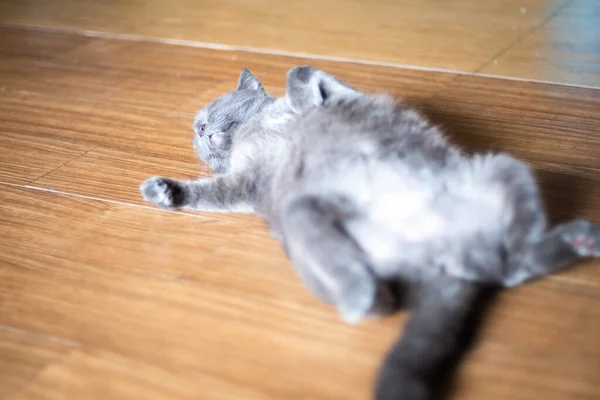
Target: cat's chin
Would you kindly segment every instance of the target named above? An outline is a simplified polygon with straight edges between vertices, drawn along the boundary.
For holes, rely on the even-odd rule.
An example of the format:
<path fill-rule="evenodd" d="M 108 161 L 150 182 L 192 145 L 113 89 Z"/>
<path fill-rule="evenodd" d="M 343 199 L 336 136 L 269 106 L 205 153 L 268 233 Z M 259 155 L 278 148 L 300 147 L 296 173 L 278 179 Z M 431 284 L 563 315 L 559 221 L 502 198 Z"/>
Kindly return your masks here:
<path fill-rule="evenodd" d="M 225 161 L 221 159 L 218 159 L 212 158 L 206 162 L 210 169 L 215 173 L 219 174 L 226 173 L 228 169 Z"/>
<path fill-rule="evenodd" d="M 199 157 L 201 161 L 205 163 L 213 173 L 222 174 L 222 173 L 226 173 L 228 169 L 224 162 L 222 160 L 216 159 L 212 157 L 204 157 L 200 154 L 198 154 Z"/>

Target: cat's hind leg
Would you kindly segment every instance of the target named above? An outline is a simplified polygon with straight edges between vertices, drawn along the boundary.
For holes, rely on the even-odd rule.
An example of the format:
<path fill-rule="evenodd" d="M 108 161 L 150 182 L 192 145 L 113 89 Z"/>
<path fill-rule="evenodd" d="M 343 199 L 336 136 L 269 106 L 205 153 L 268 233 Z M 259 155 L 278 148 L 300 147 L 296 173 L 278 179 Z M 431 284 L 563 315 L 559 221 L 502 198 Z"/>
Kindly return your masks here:
<path fill-rule="evenodd" d="M 580 259 L 590 257 L 600 257 L 600 225 L 581 219 L 577 219 L 557 226 L 542 236 L 538 241 L 530 243 L 521 251 L 509 257 L 509 273 L 503 282 L 505 286 L 514 286 L 555 272 Z"/>
<path fill-rule="evenodd" d="M 490 263 L 477 263 L 485 268 L 478 275 L 484 277 L 483 281 L 491 280 L 508 287 L 513 286 L 551 274 L 584 257 L 600 256 L 600 226 L 585 220 L 574 220 L 560 225 L 549 231 L 546 228 L 546 218 L 537 183 L 530 169 L 523 163 L 505 154 L 499 154 L 474 159 L 483 187 L 502 188 L 503 219 L 499 220 L 502 231 L 502 239 L 498 253 L 503 261 L 490 267 Z"/>
<path fill-rule="evenodd" d="M 352 207 L 345 200 L 308 195 L 300 195 L 285 201 L 281 208 L 280 222 L 286 249 L 299 274 L 309 288 L 321 299 L 326 299 L 335 304 L 341 317 L 349 323 L 356 323 L 368 316 L 383 314 L 393 307 L 394 299 L 387 287 L 378 280 L 369 267 L 364 253 L 343 228 L 343 221 L 347 218 L 354 218 Z"/>
<path fill-rule="evenodd" d="M 511 210 L 505 213 L 510 217 L 505 228 L 504 245 L 506 252 L 502 282 L 504 286 L 513 286 L 551 274 L 582 258 L 600 256 L 600 226 L 585 220 L 574 220 L 557 226 L 550 231 L 546 230 L 546 218 L 537 182 L 527 166 L 507 155 L 500 154 L 487 159 L 492 181 L 499 183 L 506 189 L 506 199 Z"/>

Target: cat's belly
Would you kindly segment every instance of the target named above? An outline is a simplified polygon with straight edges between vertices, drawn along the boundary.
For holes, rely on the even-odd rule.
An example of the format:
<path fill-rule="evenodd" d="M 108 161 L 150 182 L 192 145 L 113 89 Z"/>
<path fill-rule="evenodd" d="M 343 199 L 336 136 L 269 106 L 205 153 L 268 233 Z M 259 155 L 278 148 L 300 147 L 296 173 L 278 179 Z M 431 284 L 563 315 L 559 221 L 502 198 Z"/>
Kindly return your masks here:
<path fill-rule="evenodd" d="M 346 222 L 346 228 L 375 263 L 388 263 L 396 261 L 422 262 L 426 259 L 435 258 L 434 254 L 448 248 L 455 249 L 473 241 L 469 240 L 478 235 L 483 235 L 494 240 L 501 236 L 503 221 L 506 209 L 501 188 L 476 186 L 469 180 L 458 182 L 449 182 L 434 176 L 411 174 L 409 170 L 405 175 L 395 169 L 392 177 L 380 169 L 378 179 L 360 182 L 354 179 L 355 197 L 363 216 Z"/>
<path fill-rule="evenodd" d="M 424 253 L 431 244 L 441 240 L 448 230 L 449 222 L 447 217 L 431 207 L 424 198 L 414 193 L 410 195 L 389 194 L 381 196 L 370 204 L 367 212 L 360 218 L 350 220 L 345 225 L 350 234 L 369 255 L 370 259 L 376 263 L 386 263 L 400 260 L 422 259 Z"/>

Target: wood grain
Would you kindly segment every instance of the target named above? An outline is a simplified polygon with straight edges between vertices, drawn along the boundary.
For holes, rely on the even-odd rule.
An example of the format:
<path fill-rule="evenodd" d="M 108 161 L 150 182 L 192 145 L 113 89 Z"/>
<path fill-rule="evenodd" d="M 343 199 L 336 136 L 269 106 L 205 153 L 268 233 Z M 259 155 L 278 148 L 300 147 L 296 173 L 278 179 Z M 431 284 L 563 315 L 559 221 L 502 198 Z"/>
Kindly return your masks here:
<path fill-rule="evenodd" d="M 574 0 L 555 18 L 520 41 L 504 54 L 487 65 L 480 72 L 529 79 L 535 79 L 556 82 L 563 82 L 580 85 L 600 87 L 600 3 L 595 0 Z"/>
<path fill-rule="evenodd" d="M 46 335 L 37 334 L 0 325 L 0 398 L 8 398 L 18 392 L 25 387 L 47 366 L 60 361 L 71 351 L 78 348 L 78 343 Z M 8 278 L 3 273 L 3 279 Z"/>
<path fill-rule="evenodd" d="M 379 66 L 374 66 L 242 52 L 212 50 L 199 48 L 153 43 L 96 38 L 74 41 L 70 35 L 39 32 L 21 29 L 0 27 L 0 42 L 9 43 L 1 53 L 3 61 L 0 65 L 0 86 L 9 89 L 80 99 L 91 99 L 112 103 L 114 99 L 119 99 L 117 103 L 129 107 L 165 110 L 182 113 L 193 113 L 216 95 L 234 88 L 240 71 L 246 67 L 255 72 L 267 88 L 281 92 L 285 81 L 285 72 L 294 66 L 308 63 L 352 82 L 359 89 L 390 92 L 409 99 L 420 99 L 430 96 L 454 78 L 452 74 L 436 73 Z M 62 49 L 54 56 L 48 55 L 47 47 Z"/>
<path fill-rule="evenodd" d="M 73 352 L 63 363 L 54 365 L 42 372 L 31 385 L 12 399 L 63 399 L 66 392 L 69 398 L 89 398 L 90 393 L 94 393 L 94 398 L 119 399 L 129 398 L 162 399 L 220 399 L 223 394 L 240 399 L 268 399 L 262 393 L 233 384 L 223 379 L 214 377 L 208 374 L 200 374 L 194 384 L 188 379 L 159 366 L 105 351 L 86 351 Z M 110 385 L 106 381 L 107 376 L 111 376 Z"/>
<path fill-rule="evenodd" d="M 229 46 L 261 48 L 329 57 L 345 57 L 370 61 L 457 70 L 576 85 L 600 87 L 598 54 L 600 15 L 597 0 L 512 0 L 492 3 L 461 0 L 438 2 L 385 1 L 381 0 L 367 2 L 338 0 L 325 3 L 312 0 L 293 5 L 272 0 L 234 1 L 205 1 L 199 4 L 185 0 L 169 1 L 154 0 L 141 3 L 131 0 L 107 3 L 97 0 L 22 1 L 5 0 L 0 3 L 0 23 L 10 26 L 23 26 L 63 30 L 85 34 L 89 29 L 111 34 L 135 35 L 150 40 L 172 39 Z M 52 55 L 52 49 L 61 52 L 61 48 L 48 47 L 44 55 Z M 181 71 L 168 79 L 186 79 Z"/>
<path fill-rule="evenodd" d="M 459 77 L 448 87 L 442 90 L 424 105 L 424 111 L 436 122 L 441 123 L 454 141 L 470 151 L 506 151 L 526 161 L 536 169 L 547 202 L 551 220 L 556 221 L 581 216 L 596 220 L 600 219 L 597 199 L 599 195 L 600 168 L 600 97 L 597 90 L 475 77 Z"/>
<path fill-rule="evenodd" d="M 78 157 L 84 154 L 89 148 L 83 144 L 71 142 L 59 142 L 51 138 L 44 137 L 41 135 L 34 138 L 23 135 L 19 127 L 10 128 L 5 125 L 0 138 L 0 146 L 3 150 L 0 159 L 0 180 L 8 183 L 27 184 Z"/>
<path fill-rule="evenodd" d="M 233 87 L 240 69 L 248 65 L 273 93 L 281 93 L 286 70 L 306 59 L 49 33 L 4 27 L 0 29 L 0 147 L 0 397 L 15 399 L 132 399 L 367 399 L 384 353 L 400 332 L 404 314 L 351 327 L 340 322 L 333 309 L 309 296 L 263 222 L 254 216 L 164 212 L 142 204 L 137 185 L 151 174 L 186 177 L 209 175 L 207 168 L 198 162 L 191 146 L 191 123 L 195 111 L 215 96 Z M 533 165 L 539 176 L 552 221 L 582 216 L 600 221 L 600 104 L 597 90 L 392 68 L 321 61 L 310 63 L 335 74 L 364 91 L 385 91 L 404 98 L 447 129 L 452 139 L 471 151 L 510 151 Z M 545 280 L 503 294 L 490 312 L 480 336 L 481 340 L 458 373 L 454 399 L 600 399 L 600 262 L 587 261 Z"/>
<path fill-rule="evenodd" d="M 140 398 L 193 398 L 202 392 L 203 398 L 298 399 L 361 399 L 368 398 L 373 375 L 384 351 L 397 334 L 403 315 L 354 327 L 341 323 L 331 308 L 319 303 L 304 290 L 277 244 L 262 231 L 245 231 L 243 224 L 211 222 L 176 214 L 119 205 L 8 186 L 0 194 L 2 213 L 1 227 L 6 234 L 0 254 L 2 273 L 0 299 L 3 305 L 2 324 L 80 343 L 83 348 L 49 366 L 13 398 Z M 600 353 L 596 338 L 600 332 L 600 297 L 597 287 L 553 278 L 503 295 L 494 307 L 482 334 L 484 339 L 458 376 L 459 398 L 540 398 L 558 399 L 573 396 L 594 399 Z"/>
<path fill-rule="evenodd" d="M 0 67 L 0 85 L 4 87 L 4 95 L 0 100 L 0 115 L 7 135 L 0 140 L 10 141 L 12 151 L 0 159 L 0 176 L 13 183 L 31 183 L 63 164 L 72 167 L 73 175 L 46 182 L 46 187 L 95 196 L 102 190 L 102 197 L 140 203 L 137 186 L 149 174 L 170 174 L 183 177 L 208 174 L 206 167 L 199 164 L 190 146 L 192 137 L 191 124 L 195 112 L 215 97 L 233 88 L 242 68 L 249 67 L 259 75 L 268 90 L 275 95 L 281 94 L 287 70 L 309 60 L 294 58 L 218 51 L 152 43 L 140 43 L 94 38 L 74 41 L 69 35 L 40 33 L 20 29 L 0 28 L 0 38 L 7 44 Z M 321 61 L 313 64 L 355 83 L 356 88 L 375 91 L 387 91 L 413 102 L 429 97 L 452 81 L 454 75 L 447 74 Z M 27 155 L 39 158 L 39 162 L 24 161 Z M 47 47 L 57 49 L 55 56 L 47 52 Z M 120 175 L 125 181 L 114 181 Z M 35 149 L 47 143 L 39 152 Z"/>
<path fill-rule="evenodd" d="M 159 0 L 140 2 L 129 0 L 108 3 L 97 0 L 26 1 L 6 0 L 0 2 L 0 21 L 19 25 L 65 28 L 140 35 L 149 37 L 181 39 L 239 46 L 247 46 L 330 56 L 347 57 L 424 66 L 474 71 L 531 29 L 537 26 L 567 0 L 507 0 L 500 2 L 486 2 L 467 0 L 455 0 L 439 2 L 389 1 L 349 1 L 337 0 L 325 2 L 314 0 L 290 3 L 273 0 L 234 1 L 210 0 L 199 3 L 186 0 L 163 1 Z"/>
<path fill-rule="evenodd" d="M 285 260 L 278 245 L 272 241 L 261 249 L 263 257 L 255 259 L 240 258 L 220 268 L 206 268 L 201 256 L 208 257 L 233 235 L 244 230 L 244 224 L 223 225 L 177 214 L 116 205 L 8 186 L 2 193 L 2 229 L 7 232 L 1 256 L 3 276 L 0 294 L 3 307 L 2 324 L 78 341 L 84 346 L 98 347 L 139 360 L 159 370 L 179 375 L 196 388 L 202 387 L 200 376 L 218 376 L 234 388 L 227 392 L 216 391 L 213 398 L 236 398 L 236 392 L 245 388 L 264 394 L 266 398 L 294 398 L 305 395 L 323 398 L 361 398 L 368 391 L 370 380 L 385 345 L 386 329 L 393 337 L 397 322 L 356 329 L 339 322 L 335 314 L 308 295 Z M 313 386 L 308 383 L 329 372 L 336 371 L 336 380 L 357 382 L 363 395 L 344 385 L 330 387 L 325 380 Z M 264 275 L 264 264 L 272 257 L 277 265 Z M 335 365 L 366 365 L 365 370 L 340 368 Z M 309 364 L 312 372 L 304 371 Z M 65 225 L 70 219 L 75 225 Z M 274 375 L 278 379 L 263 379 Z"/>

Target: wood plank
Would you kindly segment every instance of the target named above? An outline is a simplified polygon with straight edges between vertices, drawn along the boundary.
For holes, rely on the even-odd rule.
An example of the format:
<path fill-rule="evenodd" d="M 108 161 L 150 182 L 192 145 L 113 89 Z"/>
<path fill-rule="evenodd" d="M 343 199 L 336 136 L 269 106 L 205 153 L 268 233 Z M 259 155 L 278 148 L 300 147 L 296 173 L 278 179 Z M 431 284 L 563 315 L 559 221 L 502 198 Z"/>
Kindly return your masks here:
<path fill-rule="evenodd" d="M 184 0 L 169 1 L 153 0 L 142 3 L 132 0 L 107 3 L 97 0 L 27 1 L 11 0 L 0 2 L 0 22 L 33 26 L 65 28 L 140 35 L 148 37 L 170 38 L 316 54 L 324 56 L 337 56 L 424 66 L 474 71 L 518 38 L 539 24 L 567 0 L 507 0 L 500 2 L 478 2 L 470 0 L 454 0 L 441 2 L 387 1 L 336 1 L 323 2 L 312 0 L 294 3 L 271 0 L 237 1 L 210 0 L 200 4 Z"/>
<path fill-rule="evenodd" d="M 6 93 L 0 100 L 0 129 L 3 133 L 0 137 L 0 142 L 6 150 L 0 156 L 0 179 L 9 183 L 29 183 L 53 170 L 74 160 L 89 151 L 101 145 L 120 147 L 136 155 L 140 148 L 152 149 L 149 155 L 162 158 L 162 165 L 170 164 L 169 159 L 175 161 L 182 157 L 178 148 L 188 148 L 191 142 L 191 134 L 177 134 L 191 131 L 189 120 L 185 121 L 173 114 L 142 110 L 132 110 L 122 107 L 110 108 L 83 101 L 62 101 L 53 97 L 45 98 L 29 93 Z M 193 160 L 193 155 L 187 152 L 187 160 Z M 152 141 L 153 145 L 142 143 Z"/>
<path fill-rule="evenodd" d="M 598 90 L 567 87 L 475 77 L 458 77 L 452 85 L 441 91 L 425 105 L 424 111 L 443 126 L 454 141 L 470 151 L 481 151 L 508 152 L 529 163 L 536 169 L 546 198 L 551 219 L 556 221 L 579 216 L 600 220 L 600 215 L 596 199 L 599 194 L 600 172 L 600 96 Z"/>
<path fill-rule="evenodd" d="M 65 258 L 80 257 L 80 261 L 99 263 L 109 271 L 118 266 L 125 267 L 132 272 L 145 270 L 149 255 L 140 252 L 140 248 L 154 251 L 153 260 L 156 264 L 154 271 L 165 277 L 175 278 L 182 274 L 193 275 L 198 273 L 196 264 L 213 251 L 230 240 L 246 226 L 243 222 L 227 223 L 204 218 L 187 218 L 181 214 L 161 212 L 155 209 L 143 218 L 132 218 L 130 225 L 114 228 L 115 221 L 121 215 L 145 215 L 145 209 L 43 192 L 23 189 L 3 185 L 4 196 L 0 218 L 3 228 L 3 246 L 12 245 L 24 252 L 43 252 L 52 256 Z M 70 208 L 70 217 L 57 224 L 48 224 L 48 220 L 61 221 Z M 129 236 L 144 237 L 143 241 L 130 241 Z M 125 265 L 122 260 L 127 260 L 130 265 Z M 80 221 L 86 221 L 82 227 Z"/>
<path fill-rule="evenodd" d="M 1 44 L 0 83 L 5 89 L 0 100 L 0 142 L 14 147 L 0 155 L 0 181 L 34 184 L 39 190 L 0 184 L 0 325 L 35 334 L 36 339 L 0 334 L 0 361 L 13 358 L 21 362 L 0 386 L 20 398 L 130 398 L 142 392 L 144 398 L 190 398 L 307 399 L 368 399 L 372 381 L 385 351 L 396 337 L 405 314 L 352 327 L 341 324 L 333 309 L 314 300 L 300 283 L 279 246 L 269 236 L 263 223 L 255 217 L 174 213 L 141 207 L 137 184 L 152 173 L 186 177 L 209 174 L 207 168 L 199 164 L 190 145 L 192 112 L 213 96 L 232 86 L 241 67 L 248 65 L 274 90 L 280 90 L 287 69 L 300 59 L 100 39 L 77 40 L 70 36 L 0 28 Z M 553 220 L 582 216 L 599 220 L 598 91 L 351 64 L 322 62 L 317 65 L 366 90 L 382 90 L 406 97 L 448 128 L 453 138 L 470 150 L 509 150 L 533 164 L 540 176 Z M 455 397 L 470 399 L 599 398 L 600 273 L 599 261 L 588 261 L 550 278 L 502 295 L 490 314 L 478 346 L 459 372 Z M 59 338 L 82 347 L 59 360 L 66 351 L 46 344 L 46 338 Z M 195 61 L 199 67 L 182 80 L 171 78 Z M 68 196 L 41 190 L 61 190 L 74 194 Z"/>
<path fill-rule="evenodd" d="M 448 131 L 453 140 L 470 151 L 507 151 L 532 164 L 538 174 L 551 218 L 553 222 L 576 217 L 583 217 L 600 220 L 600 210 L 595 199 L 600 195 L 600 112 L 600 103 L 597 91 L 584 89 L 470 77 L 461 77 L 437 95 L 419 103 L 425 114 Z M 41 187 L 141 204 L 137 186 L 145 177 L 157 174 L 178 177 L 206 176 L 210 172 L 196 160 L 186 131 L 192 117 L 168 118 L 153 117 L 156 124 L 164 124 L 164 130 L 180 127 L 167 134 L 170 146 L 157 146 L 163 140 L 163 134 L 148 130 L 143 126 L 131 126 L 128 131 L 145 130 L 134 144 L 122 132 L 106 133 L 106 137 L 113 135 L 111 141 L 36 181 Z M 488 90 L 497 94 L 490 97 Z"/>
<path fill-rule="evenodd" d="M 508 152 L 527 162 L 533 167 L 540 182 L 550 219 L 553 223 L 578 217 L 600 220 L 600 211 L 597 200 L 600 193 L 600 98 L 598 90 L 567 87 L 475 77 L 459 77 L 449 86 L 441 91 L 424 106 L 424 111 L 445 128 L 452 140 L 470 151 Z"/>
<path fill-rule="evenodd" d="M 485 78 L 481 77 L 464 76 L 456 79 L 452 85 L 439 93 L 425 108 L 433 117 L 443 123 L 452 134 L 454 139 L 470 149 L 484 149 L 508 151 L 531 162 L 556 162 L 596 169 L 600 168 L 600 111 L 600 91 L 593 89 L 587 89 Z"/>
<path fill-rule="evenodd" d="M 344 72 L 350 82 L 356 81 L 368 90 L 380 90 L 387 82 L 392 93 L 408 93 L 408 100 L 420 105 L 450 132 L 456 141 L 472 150 L 497 150 L 510 151 L 535 165 L 541 178 L 551 217 L 555 221 L 578 216 L 600 219 L 595 199 L 599 195 L 598 174 L 600 151 L 597 141 L 600 123 L 598 98 L 595 90 L 590 90 L 472 77 L 459 77 L 448 87 L 450 75 L 390 69 L 391 81 L 381 73 L 387 69 L 362 67 Z M 188 92 L 174 90 L 172 95 L 180 97 L 179 103 L 168 97 L 166 104 L 158 94 L 154 96 L 154 108 L 149 109 L 126 105 L 104 104 L 109 99 L 87 87 L 101 74 L 90 74 L 82 81 L 65 89 L 64 98 L 52 94 L 63 89 L 53 84 L 47 87 L 40 85 L 42 94 L 10 92 L 0 100 L 0 104 L 5 116 L 4 126 L 17 132 L 20 143 L 26 144 L 20 154 L 30 153 L 27 143 L 36 143 L 42 130 L 45 139 L 55 144 L 56 154 L 51 151 L 44 156 L 63 156 L 64 149 L 74 142 L 86 149 L 87 153 L 55 171 L 35 180 L 35 186 L 88 196 L 142 205 L 137 186 L 147 177 L 156 174 L 178 177 L 206 176 L 210 173 L 196 158 L 190 145 L 192 112 L 184 115 L 170 112 L 171 104 L 182 104 Z M 107 39 L 98 39 L 93 46 L 87 47 L 92 42 L 78 43 L 71 53 L 79 51 L 80 63 L 92 65 L 102 59 L 101 69 L 125 71 L 132 67 L 141 74 L 168 69 L 164 61 L 153 67 L 154 55 L 169 50 L 167 59 L 177 64 L 190 56 L 188 48 L 142 43 L 139 50 L 134 46 L 120 46 Z M 281 82 L 288 67 L 281 57 L 273 57 L 273 66 L 265 56 L 259 70 L 267 70 L 266 81 L 272 83 Z M 63 67 L 64 54 L 52 61 L 54 72 L 76 81 L 79 77 Z M 36 54 L 35 39 L 23 42 L 21 54 Z M 26 81 L 14 76 L 7 75 L 18 89 L 30 81 L 34 87 L 38 83 L 35 78 Z M 19 177 L 19 170 L 14 171 L 16 163 L 8 158 L 4 173 Z M 133 98 L 152 97 L 153 89 L 146 85 Z M 198 82 L 208 84 L 203 75 L 209 76 L 215 68 L 211 58 L 210 69 L 198 76 Z M 15 64 L 29 65 L 33 55 L 14 59 Z M 110 85 L 118 86 L 123 76 L 109 74 Z M 209 218 L 240 219 L 236 216 L 206 214 Z M 58 43 L 69 39 L 59 35 L 51 35 Z M 19 40 L 12 30 L 7 30 L 7 37 Z M 206 57 L 220 52 L 192 49 L 207 53 Z M 325 62 L 334 70 L 344 67 Z M 223 88 L 224 83 L 214 87 L 211 93 Z M 84 87 L 77 93 L 71 91 L 80 86 Z M 517 128 L 521 132 L 518 136 L 513 133 Z M 257 219 L 244 218 L 248 223 Z M 489 96 L 490 89 L 497 95 Z M 26 51 L 29 42 L 33 48 Z"/>
<path fill-rule="evenodd" d="M 197 375 L 217 375 L 239 390 L 248 387 L 271 398 L 293 398 L 304 391 L 320 398 L 336 398 L 339 394 L 356 399 L 358 395 L 344 385 L 329 389 L 326 381 L 311 388 L 308 383 L 332 369 L 340 381 L 360 382 L 366 392 L 371 380 L 364 370 L 336 370 L 336 365 L 365 364 L 373 372 L 379 359 L 376 350 L 384 351 L 377 332 L 358 330 L 340 323 L 330 308 L 320 304 L 309 296 L 284 258 L 278 245 L 272 241 L 263 250 L 263 261 L 272 255 L 282 263 L 263 277 L 263 265 L 241 257 L 233 264 L 241 273 L 237 274 L 228 267 L 205 269 L 201 259 L 219 246 L 212 238 L 227 240 L 225 225 L 171 213 L 128 207 L 8 186 L 2 195 L 2 227 L 8 234 L 2 245 L 0 297 L 3 306 L 2 323 L 80 341 L 85 346 L 97 346 L 180 375 L 199 389 Z M 283 283 L 278 285 L 262 283 L 263 278 L 272 283 L 277 275 Z M 304 363 L 311 365 L 312 373 L 303 377 Z M 262 377 L 274 375 L 279 370 L 278 379 L 267 380 Z M 322 351 L 334 342 L 336 349 Z M 22 222 L 17 228 L 14 222 L 20 216 Z"/>
<path fill-rule="evenodd" d="M 295 66 L 308 63 L 352 82 L 357 88 L 378 91 L 391 91 L 396 95 L 415 100 L 429 97 L 455 77 L 451 74 L 354 64 L 230 51 L 222 51 L 157 43 L 137 42 L 98 38 L 88 38 L 83 42 L 71 40 L 71 35 L 30 31 L 21 29 L 0 27 L 0 42 L 9 43 L 8 48 L 18 50 L 2 52 L 3 61 L 0 65 L 0 85 L 11 90 L 26 91 L 63 97 L 111 102 L 133 107 L 166 110 L 181 113 L 193 113 L 216 96 L 234 88 L 240 71 L 246 67 L 250 68 L 275 95 L 281 94 L 287 70 Z M 46 56 L 46 47 L 65 49 L 53 57 Z"/>
<path fill-rule="evenodd" d="M 227 64 L 218 70 L 211 68 L 215 60 L 206 57 L 219 53 L 190 48 L 112 40 L 85 38 L 75 41 L 72 35 L 39 32 L 12 28 L 0 28 L 0 40 L 8 45 L 2 50 L 3 61 L 0 65 L 0 86 L 13 90 L 52 94 L 56 96 L 83 99 L 91 98 L 110 102 L 118 98 L 118 103 L 143 108 L 166 108 L 172 111 L 195 111 L 186 108 L 185 104 L 220 83 L 222 76 L 234 77 L 240 71 L 231 69 L 227 75 Z M 193 68 L 200 60 L 205 64 L 205 68 Z M 54 54 L 48 54 L 47 49 L 60 49 Z"/>
<path fill-rule="evenodd" d="M 599 45 L 600 31 L 600 3 L 595 0 L 574 0 L 559 15 L 516 44 L 504 54 L 481 70 L 482 73 L 566 83 L 587 86 L 600 87 L 600 49 Z"/>
<path fill-rule="evenodd" d="M 600 333 L 600 313 L 596 310 L 582 311 L 591 299 L 598 296 L 598 286 L 573 286 L 563 281 L 550 279 L 513 290 L 503 295 L 491 310 L 480 334 L 481 342 L 459 372 L 455 384 L 455 389 L 461 399 L 473 399 L 490 398 L 528 400 L 541 399 L 598 399 L 600 395 L 598 381 L 600 377 L 600 349 L 597 338 Z M 597 268 L 600 264 L 596 263 L 593 267 Z"/>
<path fill-rule="evenodd" d="M 482 344 L 473 353 L 459 374 L 455 388 L 460 394 L 462 385 L 470 387 L 474 396 L 467 395 L 463 398 L 545 399 L 598 399 L 600 395 L 598 380 L 600 376 L 600 364 L 598 360 L 600 348 L 596 339 L 600 333 L 600 323 L 598 310 L 588 310 L 593 315 L 585 316 L 581 313 L 591 299 L 599 294 L 597 285 L 572 286 L 561 280 L 548 280 L 516 289 L 504 295 L 491 311 L 488 323 L 481 332 Z M 480 363 L 486 368 L 477 368 Z M 593 267 L 599 267 L 597 262 Z"/>
<path fill-rule="evenodd" d="M 194 113 L 209 101 L 234 87 L 240 70 L 247 65 L 258 74 L 272 94 L 280 94 L 289 68 L 307 60 L 282 57 L 219 51 L 152 43 L 141 43 L 102 39 L 73 40 L 71 36 L 27 31 L 22 29 L 0 28 L 0 42 L 7 44 L 2 53 L 4 58 L 0 66 L 0 86 L 4 88 L 0 106 L 0 128 L 4 134 L 0 139 L 7 151 L 0 156 L 0 180 L 11 183 L 27 183 L 99 146 L 128 151 L 127 159 L 143 154 L 166 159 L 152 161 L 153 165 L 168 165 L 183 160 L 189 162 L 188 173 L 196 170 L 197 164 L 189 146 L 192 134 L 191 123 Z M 453 79 L 453 75 L 391 68 L 349 65 L 320 61 L 316 65 L 357 83 L 357 87 L 383 91 L 387 89 L 402 94 L 412 101 L 430 96 Z M 56 54 L 48 53 L 47 48 L 56 49 Z"/>
<path fill-rule="evenodd" d="M 572 287 L 562 282 L 548 281 L 522 288 L 505 295 L 490 314 L 488 324 L 481 333 L 482 343 L 470 356 L 469 360 L 459 372 L 455 385 L 457 393 L 463 393 L 463 388 L 469 388 L 464 395 L 457 398 L 473 399 L 488 398 L 529 400 L 540 399 L 598 399 L 600 395 L 599 389 L 600 367 L 598 360 L 600 347 L 596 339 L 600 333 L 600 325 L 597 310 L 589 311 L 595 315 L 582 315 L 581 310 L 587 307 L 591 296 L 598 295 L 598 286 Z M 554 286 L 550 291 L 546 284 Z M 572 293 L 567 296 L 564 291 Z"/>
<path fill-rule="evenodd" d="M 245 388 L 207 374 L 200 374 L 196 381 L 171 372 L 163 367 L 142 362 L 102 350 L 86 350 L 74 352 L 63 362 L 46 369 L 24 390 L 12 398 L 13 400 L 36 399 L 64 399 L 67 392 L 69 398 L 73 398 L 122 399 L 142 398 L 147 399 L 222 399 L 224 392 L 237 399 L 260 400 L 269 398 L 253 388 Z M 110 378 L 110 384 L 106 383 Z"/>
<path fill-rule="evenodd" d="M 59 142 L 43 135 L 43 128 L 38 127 L 35 121 L 30 121 L 30 127 L 34 127 L 40 133 L 34 137 L 27 137 L 22 134 L 22 126 L 15 126 L 9 127 L 0 121 L 0 147 L 2 151 L 0 158 L 0 181 L 6 183 L 27 184 L 59 167 L 68 163 L 88 151 L 91 147 L 83 143 Z"/>
<path fill-rule="evenodd" d="M 294 399 L 368 399 L 375 372 L 385 351 L 398 334 L 404 315 L 373 321 L 353 327 L 341 323 L 331 308 L 314 300 L 301 285 L 278 245 L 259 228 L 239 229 L 231 242 L 201 247 L 203 243 L 225 235 L 226 223 L 205 221 L 188 216 L 100 202 L 8 186 L 0 194 L 0 228 L 9 234 L 0 247 L 0 300 L 3 304 L 0 323 L 82 343 L 82 349 L 45 370 L 15 398 L 61 398 L 68 394 L 75 398 L 130 398 L 135 393 L 143 393 L 146 398 L 191 398 L 202 392 L 207 398 Z M 597 286 L 552 278 L 503 294 L 491 311 L 481 336 L 482 340 L 459 374 L 457 388 L 459 398 L 528 399 L 597 398 L 600 321 L 600 295 Z M 14 226 L 19 216 L 23 222 L 20 227 Z"/>
<path fill-rule="evenodd" d="M 78 343 L 46 335 L 40 335 L 32 332 L 15 329 L 5 325 L 0 325 L 0 397 L 9 398 L 23 387 L 30 383 L 38 373 L 53 363 L 58 362 L 71 351 L 78 348 Z"/>

